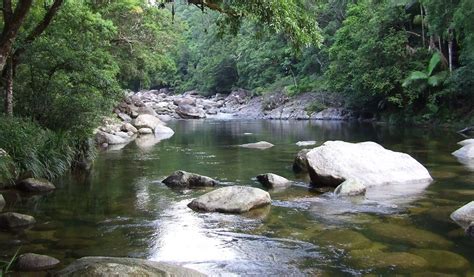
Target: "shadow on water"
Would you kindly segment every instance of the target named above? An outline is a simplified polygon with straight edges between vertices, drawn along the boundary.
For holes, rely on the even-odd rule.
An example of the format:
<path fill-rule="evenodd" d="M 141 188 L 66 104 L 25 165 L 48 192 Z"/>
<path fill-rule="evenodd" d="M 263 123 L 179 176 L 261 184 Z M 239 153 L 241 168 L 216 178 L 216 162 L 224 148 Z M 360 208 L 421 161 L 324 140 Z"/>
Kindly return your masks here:
<path fill-rule="evenodd" d="M 449 214 L 474 196 L 474 172 L 449 154 L 457 148 L 457 134 L 439 130 L 393 127 L 364 123 L 312 121 L 208 120 L 188 120 L 169 123 L 176 135 L 165 138 L 144 138 L 120 148 L 101 152 L 88 175 L 68 175 L 56 181 L 58 189 L 52 194 L 26 197 L 15 192 L 4 193 L 8 205 L 3 209 L 35 215 L 38 222 L 32 229 L 19 233 L 0 232 L 0 251 L 3 256 L 11 255 L 19 245 L 23 250 L 55 256 L 66 264 L 79 257 L 92 255 L 137 257 L 177 263 L 214 275 L 281 275 L 290 276 L 327 274 L 331 276 L 358 275 L 371 272 L 376 274 L 415 273 L 425 274 L 452 273 L 464 276 L 473 273 L 474 245 L 449 218 Z M 319 145 L 328 140 L 341 140 L 353 142 L 375 141 L 390 149 L 409 153 L 427 167 L 435 180 L 432 184 L 406 187 L 387 187 L 369 190 L 365 198 L 335 198 L 332 192 L 309 191 L 306 176 L 296 175 L 290 170 L 295 155 L 301 148 L 294 143 L 313 139 Z M 272 172 L 297 181 L 298 185 L 283 191 L 271 191 L 273 206 L 242 215 L 195 213 L 186 206 L 193 198 L 209 190 L 188 191 L 181 193 L 168 189 L 160 181 L 175 170 L 185 170 L 213 177 L 228 185 L 235 184 L 260 187 L 255 178 L 257 174 Z M 244 149 L 237 145 L 263 140 L 273 143 L 274 147 L 266 150 Z"/>

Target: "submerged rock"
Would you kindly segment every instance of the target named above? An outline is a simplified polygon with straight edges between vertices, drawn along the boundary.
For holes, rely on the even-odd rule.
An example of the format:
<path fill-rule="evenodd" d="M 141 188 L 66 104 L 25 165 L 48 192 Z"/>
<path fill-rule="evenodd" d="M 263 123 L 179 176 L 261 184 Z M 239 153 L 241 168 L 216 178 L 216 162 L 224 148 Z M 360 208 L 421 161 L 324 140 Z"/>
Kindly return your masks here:
<path fill-rule="evenodd" d="M 0 228 L 3 229 L 9 229 L 24 228 L 28 227 L 32 225 L 36 222 L 35 218 L 31 216 L 23 214 L 11 212 L 8 212 L 0 214 Z"/>
<path fill-rule="evenodd" d="M 452 153 L 452 155 L 453 155 L 460 159 L 469 160 L 474 159 L 474 143 L 471 143 L 464 146 L 458 150 Z"/>
<path fill-rule="evenodd" d="M 451 215 L 451 219 L 455 221 L 456 223 L 465 228 L 466 227 L 473 222 L 474 222 L 474 201 L 472 201 L 458 209 L 454 211 Z"/>
<path fill-rule="evenodd" d="M 407 252 L 385 252 L 377 246 L 365 249 L 360 249 L 349 251 L 347 258 L 350 262 L 359 268 L 366 269 L 390 269 L 394 268 L 398 270 L 407 271 L 421 270 L 428 267 L 428 261 L 421 257 Z"/>
<path fill-rule="evenodd" d="M 414 227 L 410 226 L 402 226 L 397 224 L 389 223 L 383 223 L 379 224 L 375 224 L 369 227 L 369 230 L 373 233 L 378 237 L 391 243 L 399 243 L 421 248 L 448 248 L 454 245 L 452 242 L 437 234 L 424 230 L 418 229 Z"/>
<path fill-rule="evenodd" d="M 292 167 L 294 172 L 299 173 L 304 172 L 308 172 L 308 165 L 307 154 L 312 150 L 308 149 L 301 149 L 303 150 L 299 151 L 295 158 L 294 162 Z"/>
<path fill-rule="evenodd" d="M 278 188 L 284 188 L 290 186 L 292 182 L 289 180 L 281 176 L 271 173 L 267 173 L 265 174 L 259 175 L 256 177 L 259 182 L 265 187 L 269 189 Z"/>
<path fill-rule="evenodd" d="M 271 203 L 271 199 L 269 193 L 263 190 L 257 188 L 240 186 L 230 186 L 228 187 L 221 188 L 205 194 L 195 199 L 190 204 L 189 202 L 188 207 L 196 211 L 218 212 L 227 213 L 243 213 L 255 208 L 265 206 Z"/>
<path fill-rule="evenodd" d="M 337 229 L 339 230 L 328 230 L 323 232 L 317 236 L 315 240 L 319 243 L 332 247 L 339 249 L 345 250 L 364 249 L 370 247 L 373 243 L 367 238 L 358 232 L 351 230 Z"/>
<path fill-rule="evenodd" d="M 141 259 L 110 257 L 84 257 L 75 261 L 67 267 L 57 273 L 57 276 L 184 276 L 188 277 L 197 276 L 206 276 L 197 271 L 169 263 L 150 261 Z"/>
<path fill-rule="evenodd" d="M 346 180 L 337 187 L 334 192 L 336 196 L 349 196 L 364 195 L 366 191 L 366 186 L 358 181 L 356 180 Z"/>
<path fill-rule="evenodd" d="M 274 145 L 268 142 L 264 141 L 260 141 L 260 142 L 244 144 L 240 145 L 240 147 L 254 149 L 258 149 L 262 150 L 270 148 L 274 146 Z"/>
<path fill-rule="evenodd" d="M 340 141 L 328 141 L 321 146 L 313 149 L 307 155 L 308 163 L 308 167 L 312 183 L 319 186 L 336 186 L 348 179 L 358 180 L 368 186 L 380 186 L 390 184 L 402 184 L 431 182 L 432 178 L 424 166 L 407 154 L 391 151 L 374 142 L 351 143 Z"/>
<path fill-rule="evenodd" d="M 172 173 L 172 174 L 162 181 L 164 184 L 171 188 L 178 189 L 182 189 L 202 187 L 211 187 L 215 186 L 219 184 L 219 182 L 209 177 L 183 171 L 176 171 Z"/>
<path fill-rule="evenodd" d="M 44 179 L 28 178 L 21 181 L 17 184 L 17 188 L 24 191 L 29 192 L 46 192 L 54 190 L 56 188 L 52 183 L 47 180 Z"/>
<path fill-rule="evenodd" d="M 423 258 L 428 261 L 430 267 L 436 270 L 448 272 L 457 271 L 466 271 L 469 267 L 469 262 L 462 256 L 458 254 L 449 251 L 441 250 L 421 249 L 417 249 L 410 252 L 416 255 Z"/>
<path fill-rule="evenodd" d="M 15 266 L 17 270 L 22 271 L 41 271 L 51 269 L 56 267 L 61 262 L 57 259 L 49 256 L 32 253 L 27 253 L 19 256 L 16 261 Z"/>

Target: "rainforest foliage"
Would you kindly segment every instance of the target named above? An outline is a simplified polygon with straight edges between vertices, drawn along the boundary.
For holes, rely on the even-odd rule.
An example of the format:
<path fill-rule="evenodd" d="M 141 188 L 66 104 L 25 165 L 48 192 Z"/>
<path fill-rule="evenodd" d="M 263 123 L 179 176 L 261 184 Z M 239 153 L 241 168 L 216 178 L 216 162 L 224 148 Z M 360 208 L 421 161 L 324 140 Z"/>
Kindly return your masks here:
<path fill-rule="evenodd" d="M 228 93 L 237 88 L 245 88 L 258 95 L 278 91 L 293 95 L 298 93 L 326 91 L 343 95 L 347 107 L 380 115 L 390 121 L 418 121 L 455 120 L 461 115 L 472 117 L 474 80 L 474 0 L 361 0 L 357 1 L 337 0 L 260 0 L 254 1 L 170 0 L 2 0 L 2 32 L 0 38 L 0 68 L 2 72 L 3 112 L 0 146 L 12 155 L 0 167 L 7 168 L 12 161 L 23 174 L 52 178 L 91 154 L 88 140 L 102 117 L 107 114 L 123 95 L 123 89 L 136 90 L 154 88 L 168 88 L 177 92 L 196 89 L 203 94 Z M 34 153 L 34 159 L 25 162 L 27 152 Z"/>

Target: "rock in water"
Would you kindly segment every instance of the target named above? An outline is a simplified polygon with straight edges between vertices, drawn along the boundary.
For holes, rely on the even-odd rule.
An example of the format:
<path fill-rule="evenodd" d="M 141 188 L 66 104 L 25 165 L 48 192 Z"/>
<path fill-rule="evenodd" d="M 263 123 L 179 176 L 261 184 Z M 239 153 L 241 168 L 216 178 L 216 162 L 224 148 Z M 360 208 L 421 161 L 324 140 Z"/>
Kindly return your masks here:
<path fill-rule="evenodd" d="M 113 145 L 126 144 L 130 142 L 130 139 L 108 133 L 102 131 L 98 131 L 95 138 L 96 142 L 101 145 L 102 144 L 106 143 L 109 145 Z"/>
<path fill-rule="evenodd" d="M 50 269 L 55 268 L 61 262 L 55 258 L 49 256 L 36 254 L 32 253 L 27 253 L 19 256 L 16 262 L 15 267 L 20 271 L 41 271 Z"/>
<path fill-rule="evenodd" d="M 127 123 L 122 124 L 121 129 L 122 131 L 127 132 L 137 133 L 138 132 L 137 128 L 135 128 L 131 123 L 125 122 Z"/>
<path fill-rule="evenodd" d="M 166 134 L 173 135 L 174 133 L 174 131 L 170 128 L 166 126 L 162 125 L 158 125 L 154 130 L 155 135 L 159 135 Z"/>
<path fill-rule="evenodd" d="M 152 115 L 146 114 L 141 114 L 133 120 L 133 124 L 137 129 L 144 128 L 149 128 L 153 130 L 158 126 L 160 125 L 164 125 L 164 123 L 156 117 Z"/>
<path fill-rule="evenodd" d="M 474 144 L 474 139 L 468 139 L 458 142 L 459 145 L 464 146 L 471 144 Z"/>
<path fill-rule="evenodd" d="M 308 165 L 307 154 L 312 150 L 308 149 L 301 149 L 303 150 L 299 151 L 295 158 L 293 165 L 293 171 L 297 173 L 304 172 L 308 172 Z"/>
<path fill-rule="evenodd" d="M 307 154 L 308 163 L 308 167 L 312 183 L 319 186 L 336 186 L 346 180 L 351 179 L 359 181 L 367 186 L 378 186 L 392 184 L 427 183 L 432 181 L 431 176 L 424 166 L 407 154 L 391 151 L 374 142 L 351 143 L 340 141 L 329 141 L 320 146 L 315 148 Z"/>
<path fill-rule="evenodd" d="M 472 222 L 474 222 L 474 201 L 471 201 L 465 205 L 455 211 L 451 214 L 450 218 L 456 222 L 456 223 L 465 228 Z"/>
<path fill-rule="evenodd" d="M 465 230 L 466 235 L 471 238 L 474 238 L 474 222 L 471 222 L 470 224 Z"/>
<path fill-rule="evenodd" d="M 176 110 L 176 112 L 181 118 L 186 119 L 195 119 L 206 118 L 206 113 L 202 109 L 189 105 L 183 104 L 185 105 L 180 105 Z"/>
<path fill-rule="evenodd" d="M 337 187 L 334 192 L 337 196 L 352 196 L 361 195 L 365 194 L 366 190 L 366 186 L 359 182 L 355 180 L 346 180 Z"/>
<path fill-rule="evenodd" d="M 17 184 L 17 188 L 24 191 L 29 192 L 46 192 L 51 191 L 55 189 L 55 187 L 52 183 L 47 180 L 43 179 L 27 178 L 27 179 L 23 180 Z"/>
<path fill-rule="evenodd" d="M 7 229 L 24 228 L 28 227 L 36 222 L 35 218 L 31 216 L 12 212 L 6 212 L 8 213 L 4 213 L 0 214 L 0 228 L 3 229 Z"/>
<path fill-rule="evenodd" d="M 138 276 L 173 276 L 194 277 L 207 276 L 197 271 L 169 263 L 150 261 L 141 259 L 110 257 L 84 257 L 75 261 L 67 267 L 57 273 L 57 276 Z"/>
<path fill-rule="evenodd" d="M 183 171 L 176 171 L 172 173 L 172 174 L 162 181 L 164 184 L 171 188 L 178 189 L 183 189 L 201 187 L 212 187 L 220 184 L 215 180 L 209 177 Z"/>
<path fill-rule="evenodd" d="M 458 158 L 466 160 L 474 159 L 474 144 L 472 143 L 471 143 L 464 146 L 458 150 L 452 153 L 452 155 L 456 156 Z"/>
<path fill-rule="evenodd" d="M 274 146 L 274 145 L 268 142 L 264 141 L 259 141 L 261 142 L 251 143 L 240 145 L 240 147 L 255 149 L 259 149 L 262 150 L 270 148 Z"/>
<path fill-rule="evenodd" d="M 153 132 L 153 130 L 149 128 L 140 128 L 138 131 L 138 133 L 143 135 L 146 134 L 152 134 Z"/>
<path fill-rule="evenodd" d="M 290 186 L 292 182 L 289 180 L 281 176 L 271 173 L 267 173 L 265 174 L 259 175 L 256 177 L 259 182 L 265 187 L 269 189 L 278 188 L 284 188 Z"/>
<path fill-rule="evenodd" d="M 269 193 L 263 190 L 257 188 L 240 186 L 231 186 L 227 187 L 221 188 L 205 194 L 195 199 L 190 204 L 189 202 L 188 207 L 196 211 L 231 213 L 243 213 L 255 208 L 261 207 L 271 203 L 271 199 Z"/>
<path fill-rule="evenodd" d="M 302 147 L 307 146 L 311 146 L 316 144 L 318 142 L 314 141 L 300 141 L 296 143 L 296 145 Z"/>

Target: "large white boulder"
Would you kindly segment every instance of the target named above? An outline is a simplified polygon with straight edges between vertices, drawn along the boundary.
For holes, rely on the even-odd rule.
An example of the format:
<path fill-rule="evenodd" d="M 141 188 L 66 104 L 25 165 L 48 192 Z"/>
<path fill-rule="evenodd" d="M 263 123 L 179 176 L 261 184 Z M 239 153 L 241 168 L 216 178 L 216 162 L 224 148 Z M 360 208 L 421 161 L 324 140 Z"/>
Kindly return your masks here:
<path fill-rule="evenodd" d="M 368 187 L 373 186 L 379 186 L 391 184 L 424 183 L 428 183 L 433 180 L 426 168 L 408 154 L 388 150 L 378 144 L 373 142 L 351 143 L 340 141 L 329 141 L 320 146 L 315 148 L 307 154 L 308 168 L 312 183 L 319 186 L 337 186 L 346 180 L 351 179 L 363 183 Z"/>
<path fill-rule="evenodd" d="M 243 213 L 255 208 L 261 207 L 271 203 L 271 199 L 269 193 L 261 189 L 251 187 L 239 186 L 231 186 L 227 187 L 224 187 L 205 194 L 195 199 L 187 205 L 192 209 L 198 211 L 200 211 L 230 213 Z"/>
<path fill-rule="evenodd" d="M 467 160 L 474 159 L 474 145 L 473 143 L 469 143 L 467 144 L 458 150 L 452 153 L 452 155 L 453 155 L 460 159 Z"/>
<path fill-rule="evenodd" d="M 159 119 L 156 116 L 148 114 L 141 114 L 133 120 L 133 124 L 137 129 L 144 128 L 149 128 L 153 130 L 155 130 L 156 127 L 160 125 L 164 125 L 164 123 Z"/>
<path fill-rule="evenodd" d="M 470 144 L 474 144 L 474 139 L 466 139 L 457 143 L 460 144 L 458 145 L 465 146 Z"/>

